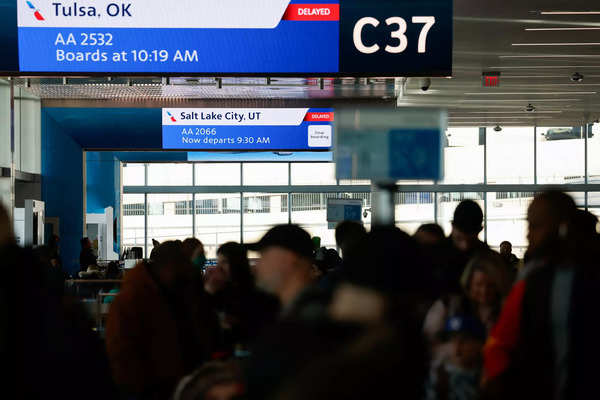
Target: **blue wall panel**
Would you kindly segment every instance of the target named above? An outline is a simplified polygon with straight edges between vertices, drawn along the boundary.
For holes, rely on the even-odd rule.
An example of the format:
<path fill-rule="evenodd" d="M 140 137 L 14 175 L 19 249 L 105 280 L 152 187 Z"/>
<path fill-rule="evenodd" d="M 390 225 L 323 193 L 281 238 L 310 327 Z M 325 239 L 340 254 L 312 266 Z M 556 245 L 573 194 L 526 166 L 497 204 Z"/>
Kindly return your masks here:
<path fill-rule="evenodd" d="M 79 268 L 80 239 L 83 235 L 83 155 L 81 146 L 76 142 L 44 110 L 42 112 L 42 197 L 46 205 L 46 216 L 51 217 L 58 217 L 60 225 L 60 249 L 64 267 L 68 273 L 75 273 Z"/>

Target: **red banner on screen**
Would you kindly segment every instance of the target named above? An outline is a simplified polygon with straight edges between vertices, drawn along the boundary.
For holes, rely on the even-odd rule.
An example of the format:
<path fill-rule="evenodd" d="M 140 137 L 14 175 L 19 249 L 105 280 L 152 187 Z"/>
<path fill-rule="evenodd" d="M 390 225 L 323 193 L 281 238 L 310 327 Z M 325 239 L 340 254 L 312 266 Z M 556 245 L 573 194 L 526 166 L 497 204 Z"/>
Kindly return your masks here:
<path fill-rule="evenodd" d="M 333 122 L 334 120 L 334 113 L 332 112 L 310 112 L 306 114 L 304 121 L 313 122 Z"/>
<path fill-rule="evenodd" d="M 283 20 L 298 21 L 339 21 L 340 15 L 339 4 L 290 4 L 283 16 Z"/>

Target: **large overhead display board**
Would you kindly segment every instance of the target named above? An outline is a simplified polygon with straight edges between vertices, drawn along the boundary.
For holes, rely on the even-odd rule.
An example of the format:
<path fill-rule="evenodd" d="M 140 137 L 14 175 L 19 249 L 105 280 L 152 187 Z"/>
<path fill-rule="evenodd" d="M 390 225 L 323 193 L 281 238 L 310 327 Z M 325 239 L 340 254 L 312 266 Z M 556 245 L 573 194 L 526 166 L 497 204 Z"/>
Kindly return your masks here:
<path fill-rule="evenodd" d="M 0 31 L 3 40 L 11 40 L 11 29 L 18 31 L 18 72 L 23 73 L 79 73 L 261 75 L 281 75 L 310 74 L 328 76 L 354 75 L 369 76 L 450 76 L 452 71 L 452 0 L 334 0 L 330 1 L 264 0 L 89 0 L 67 1 L 45 0 L 16 0 L 16 27 L 2 27 Z M 9 71 L 17 62 L 6 60 L 0 63 L 0 69 Z"/>
<path fill-rule="evenodd" d="M 162 112 L 162 149 L 177 150 L 248 150 L 253 151 L 276 150 L 317 151 L 330 150 L 332 146 L 334 113 L 332 109 L 288 108 L 224 109 L 218 108 L 164 108 Z"/>

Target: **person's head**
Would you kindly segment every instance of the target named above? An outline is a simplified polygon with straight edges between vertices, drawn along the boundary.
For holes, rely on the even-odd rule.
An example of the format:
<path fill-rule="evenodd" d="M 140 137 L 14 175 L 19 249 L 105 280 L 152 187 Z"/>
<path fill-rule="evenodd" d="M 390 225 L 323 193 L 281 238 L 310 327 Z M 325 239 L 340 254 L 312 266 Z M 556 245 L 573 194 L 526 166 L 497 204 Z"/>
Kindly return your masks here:
<path fill-rule="evenodd" d="M 245 391 L 241 374 L 237 366 L 232 363 L 218 361 L 214 361 L 205 364 L 195 372 L 181 381 L 175 391 L 173 398 L 175 400 L 231 400 L 243 395 Z"/>
<path fill-rule="evenodd" d="M 475 201 L 469 200 L 464 200 L 456 207 L 452 223 L 452 239 L 456 248 L 463 252 L 467 252 L 473 249 L 479 241 L 478 236 L 483 228 L 483 213 L 480 206 Z"/>
<path fill-rule="evenodd" d="M 512 253 L 512 244 L 508 241 L 503 241 L 500 245 L 500 254 L 504 256 L 510 256 Z"/>
<path fill-rule="evenodd" d="M 340 266 L 342 262 L 338 252 L 334 249 L 328 249 L 323 247 L 316 251 L 315 261 L 315 265 L 321 275 L 326 274 L 332 270 Z"/>
<path fill-rule="evenodd" d="M 297 225 L 280 225 L 269 230 L 257 244 L 247 246 L 249 249 L 258 251 L 262 254 L 255 268 L 257 283 L 259 287 L 268 292 L 277 295 L 284 304 L 293 300 L 298 293 L 312 281 L 313 251 L 313 243 L 309 234 Z"/>
<path fill-rule="evenodd" d="M 206 262 L 205 252 L 204 247 L 201 241 L 196 238 L 187 238 L 182 243 L 182 250 L 186 256 L 195 267 L 203 268 Z"/>
<path fill-rule="evenodd" d="M 150 265 L 155 275 L 163 286 L 168 289 L 172 290 L 190 281 L 193 270 L 189 259 L 184 252 L 182 248 L 182 243 L 177 241 L 167 241 L 158 246 L 155 250 L 153 258 Z"/>
<path fill-rule="evenodd" d="M 152 242 L 153 248 L 157 248 L 160 244 L 160 242 L 154 239 L 152 239 Z"/>
<path fill-rule="evenodd" d="M 90 239 L 87 237 L 85 237 L 80 240 L 81 248 L 83 249 L 87 249 L 91 248 L 92 245 Z"/>
<path fill-rule="evenodd" d="M 337 225 L 335 232 L 335 237 L 337 245 L 342 251 L 342 256 L 347 259 L 352 249 L 366 239 L 367 235 L 366 230 L 362 224 L 354 221 L 344 221 Z"/>
<path fill-rule="evenodd" d="M 56 247 L 59 245 L 60 239 L 58 235 L 54 234 L 50 236 L 50 237 L 48 245 L 50 247 Z"/>
<path fill-rule="evenodd" d="M 419 227 L 414 235 L 415 240 L 422 246 L 432 246 L 437 245 L 443 242 L 445 238 L 445 235 L 442 227 L 437 224 L 432 223 L 430 224 L 424 224 Z"/>
<path fill-rule="evenodd" d="M 461 279 L 461 285 L 465 294 L 470 300 L 479 305 L 490 306 L 499 306 L 503 297 L 505 296 L 509 289 L 506 262 L 499 254 L 490 250 L 486 250 L 479 253 L 474 256 L 467 265 Z"/>
<path fill-rule="evenodd" d="M 228 242 L 219 247 L 217 251 L 217 268 L 222 270 L 223 274 L 227 280 L 237 286 L 246 287 L 254 285 L 254 279 L 250 269 L 250 266 L 245 246 L 234 242 Z"/>
<path fill-rule="evenodd" d="M 13 241 L 13 236 L 9 216 L 4 208 L 0 203 L 0 246 L 7 244 Z"/>
<path fill-rule="evenodd" d="M 456 365 L 465 369 L 476 369 L 481 368 L 482 355 L 482 351 L 486 338 L 487 334 L 485 326 L 477 319 L 473 317 L 464 315 L 457 315 L 449 318 L 446 323 L 445 329 L 445 333 L 449 338 L 452 350 L 450 361 Z"/>
<path fill-rule="evenodd" d="M 557 191 L 547 191 L 537 195 L 529 206 L 527 217 L 528 221 L 528 238 L 529 242 L 528 255 L 532 257 L 537 257 L 553 253 L 560 249 L 560 244 L 566 237 L 573 223 L 577 209 L 575 203 L 571 197 L 564 193 Z"/>

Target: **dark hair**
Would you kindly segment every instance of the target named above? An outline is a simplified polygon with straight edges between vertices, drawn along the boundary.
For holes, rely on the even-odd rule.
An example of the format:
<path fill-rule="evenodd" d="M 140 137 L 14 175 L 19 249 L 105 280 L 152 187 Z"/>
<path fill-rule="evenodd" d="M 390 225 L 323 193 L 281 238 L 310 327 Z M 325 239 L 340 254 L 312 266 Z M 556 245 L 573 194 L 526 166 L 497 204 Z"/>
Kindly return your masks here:
<path fill-rule="evenodd" d="M 81 247 L 84 248 L 87 243 L 89 240 L 89 238 L 87 237 L 85 237 L 81 239 L 80 242 Z"/>
<path fill-rule="evenodd" d="M 552 214 L 557 217 L 560 222 L 565 222 L 572 223 L 575 217 L 577 207 L 572 197 L 558 190 L 547 190 L 549 191 L 542 192 L 536 195 L 534 201 L 542 201 L 547 203 L 552 210 Z"/>
<path fill-rule="evenodd" d="M 343 221 L 337 225 L 335 232 L 335 238 L 338 246 L 343 247 L 347 244 L 351 244 L 359 242 L 367 237 L 367 232 L 363 225 L 357 222 L 353 221 Z"/>
<path fill-rule="evenodd" d="M 441 226 L 437 224 L 433 223 L 428 223 L 430 224 L 424 224 L 420 226 L 417 230 L 416 234 L 421 233 L 419 232 L 430 234 L 441 240 L 445 239 L 445 234 Z"/>
<path fill-rule="evenodd" d="M 511 246 L 512 248 L 512 243 L 509 241 L 504 241 L 500 243 L 500 247 L 501 247 L 506 244 Z"/>
<path fill-rule="evenodd" d="M 327 273 L 332 270 L 338 267 L 342 264 L 342 260 L 338 252 L 334 249 L 328 249 L 322 246 L 316 253 L 315 264 L 322 273 Z"/>
<path fill-rule="evenodd" d="M 472 200 L 464 200 L 456 207 L 452 224 L 457 229 L 467 234 L 477 234 L 482 231 L 483 223 L 483 213 L 479 204 Z"/>
<path fill-rule="evenodd" d="M 160 268 L 170 263 L 180 263 L 189 262 L 184 253 L 182 247 L 182 243 L 179 241 L 168 241 L 160 244 L 157 248 L 153 250 L 152 259 L 152 263 L 153 267 Z"/>
<path fill-rule="evenodd" d="M 233 242 L 228 242 L 219 247 L 217 251 L 217 255 L 220 255 L 226 258 L 229 264 L 231 281 L 232 284 L 239 287 L 247 287 L 254 286 L 254 278 L 251 272 L 246 248 L 241 244 Z"/>
<path fill-rule="evenodd" d="M 189 259 L 193 258 L 194 253 L 198 247 L 203 247 L 203 245 L 201 241 L 196 238 L 187 238 L 181 243 L 182 247 L 182 250 L 188 258 Z"/>

